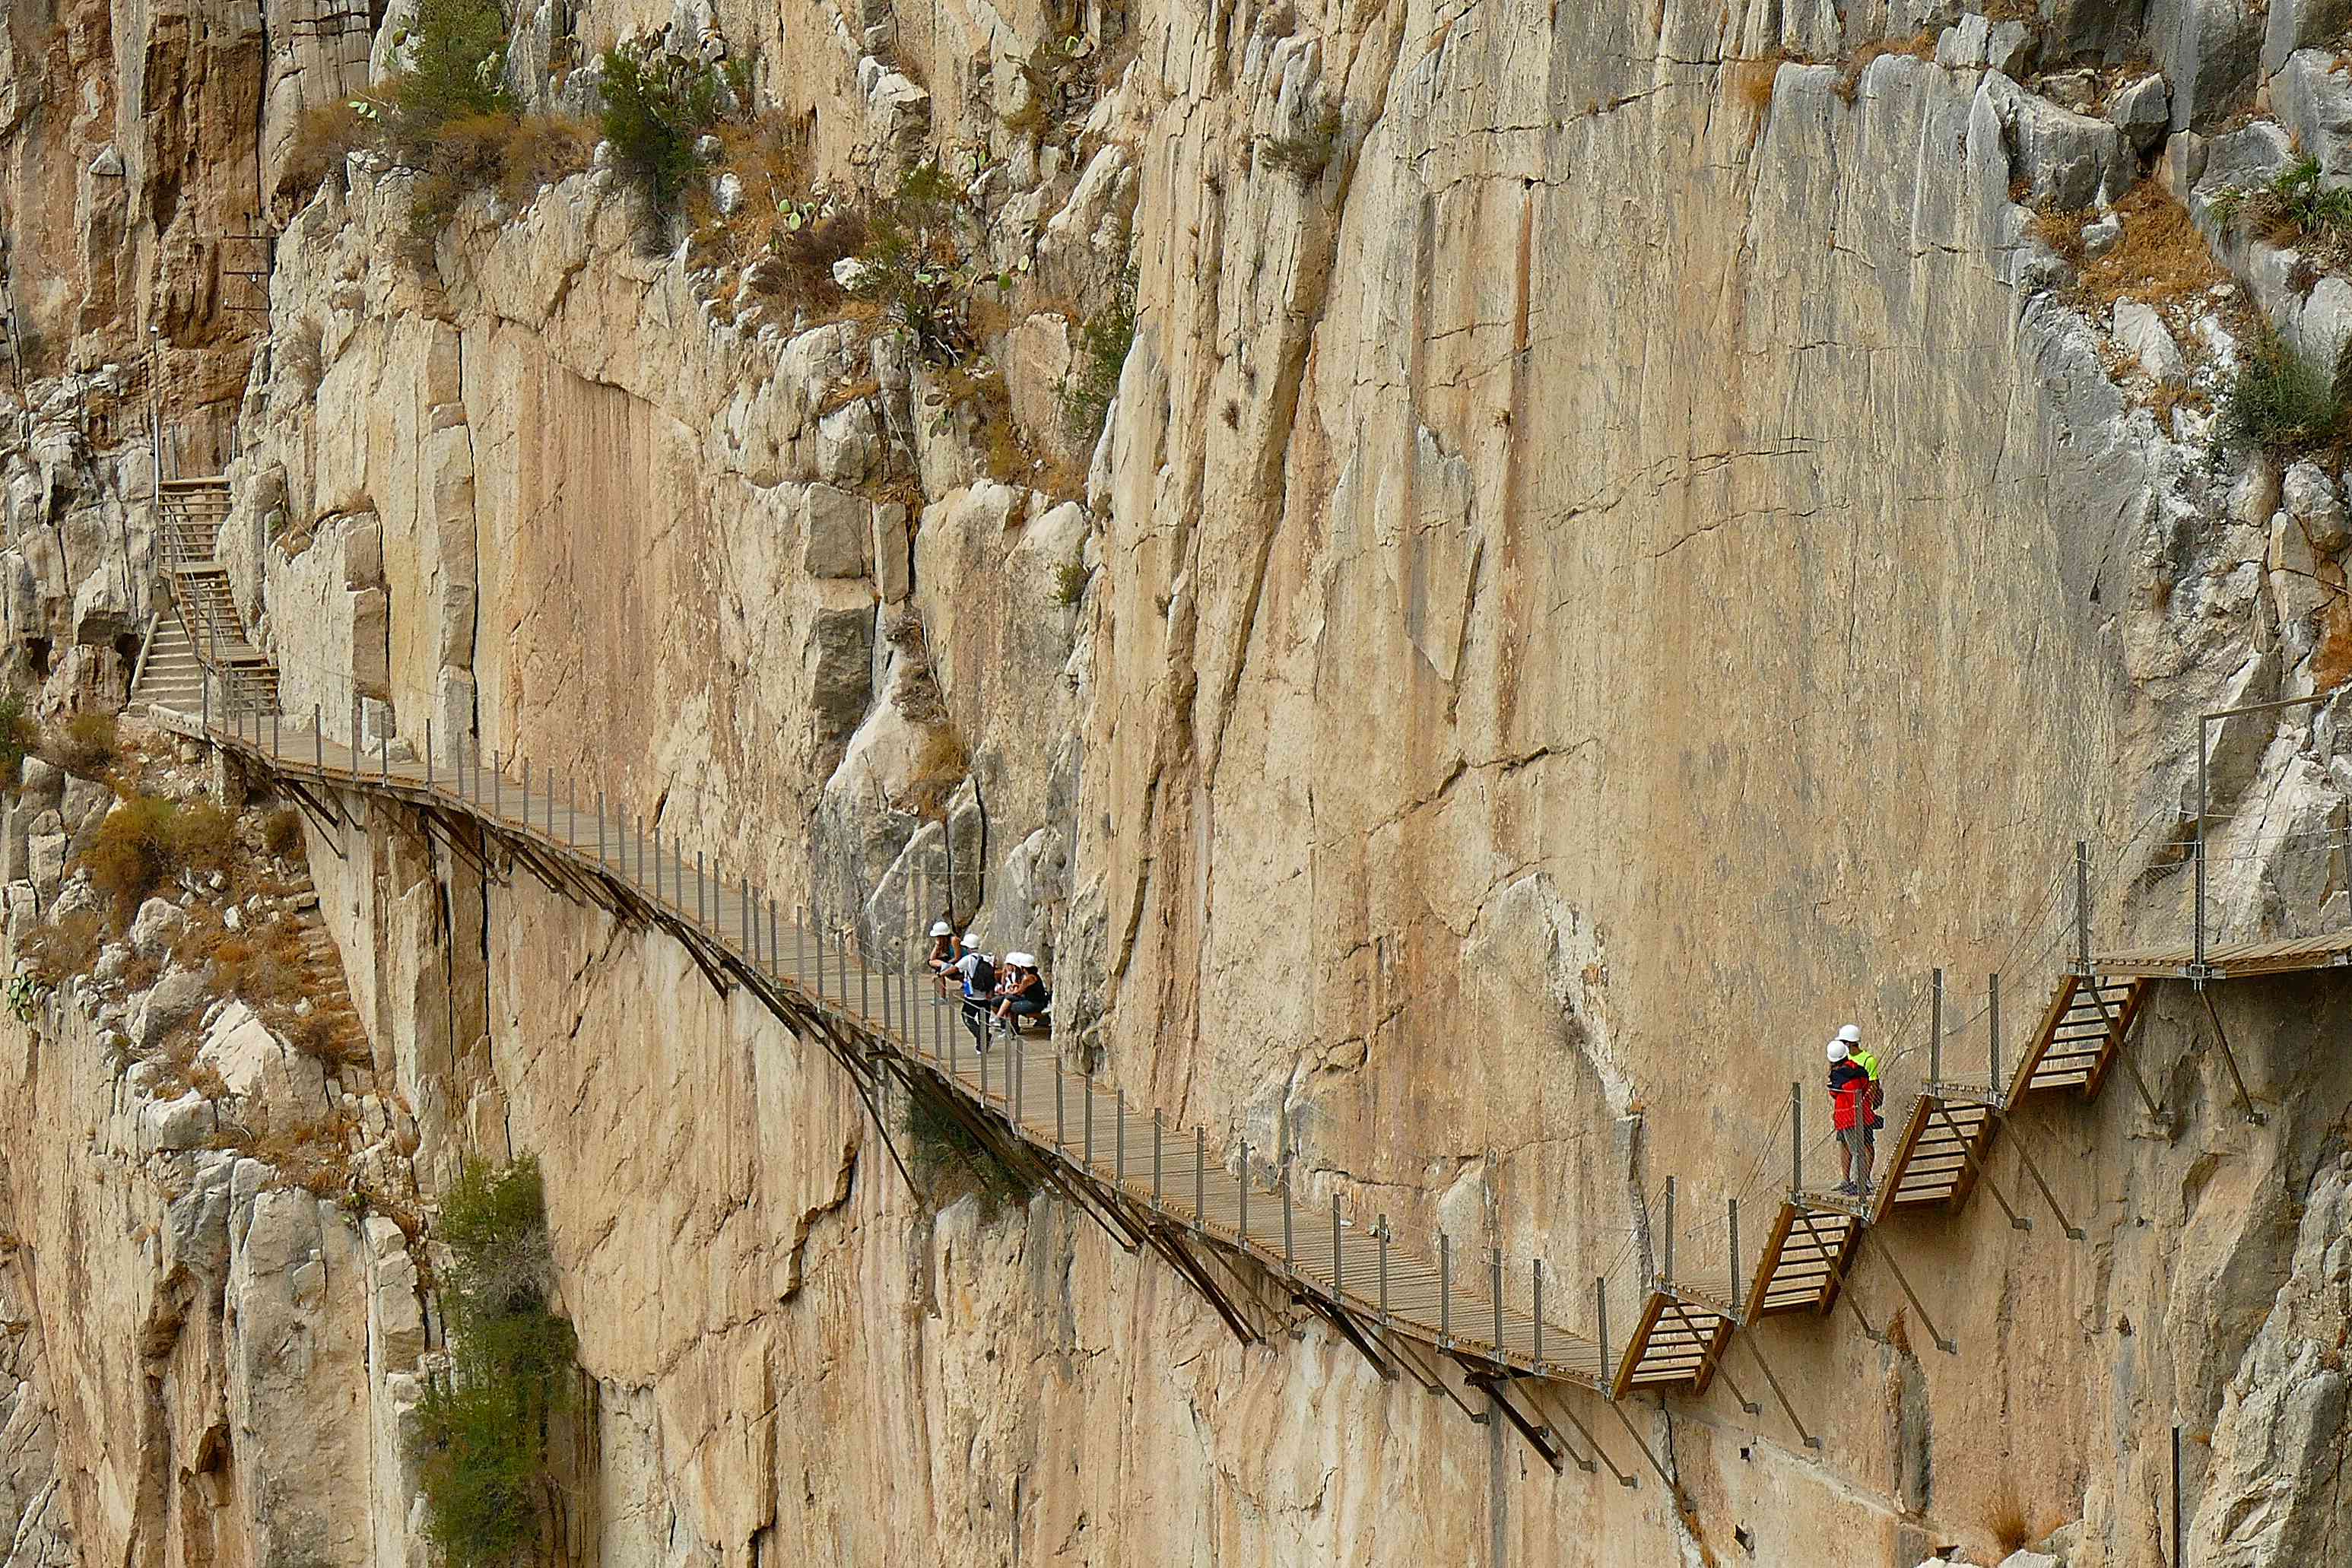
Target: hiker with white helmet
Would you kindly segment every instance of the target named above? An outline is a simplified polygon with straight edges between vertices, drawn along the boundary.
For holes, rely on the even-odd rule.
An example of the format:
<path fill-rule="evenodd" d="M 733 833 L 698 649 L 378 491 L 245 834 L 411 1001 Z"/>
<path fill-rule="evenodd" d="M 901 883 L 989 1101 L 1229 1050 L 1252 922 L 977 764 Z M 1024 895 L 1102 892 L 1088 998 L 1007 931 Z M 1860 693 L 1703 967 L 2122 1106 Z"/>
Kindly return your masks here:
<path fill-rule="evenodd" d="M 1877 1092 L 1873 1071 L 1854 1058 L 1852 1047 L 1859 1044 L 1859 1031 L 1856 1027 L 1853 1042 L 1846 1039 L 1844 1031 L 1825 1048 L 1830 1067 L 1828 1087 L 1832 1101 L 1832 1122 L 1839 1142 L 1842 1181 L 1838 1191 L 1845 1195 L 1868 1196 L 1874 1157 L 1874 1123 L 1877 1121 L 1874 1096 Z"/>
<path fill-rule="evenodd" d="M 1001 991 L 1003 999 L 995 1012 L 995 1022 L 1008 1034 L 1019 1033 L 1020 1019 L 1043 1016 L 1052 1000 L 1040 972 L 1034 955 L 1024 952 L 1008 952 L 1005 962 L 1009 972 Z"/>
<path fill-rule="evenodd" d="M 960 961 L 964 955 L 964 950 L 950 923 L 945 920 L 935 921 L 930 928 L 931 946 L 926 959 L 926 965 L 934 975 L 935 984 L 941 994 L 945 994 L 950 973 L 957 969 Z"/>

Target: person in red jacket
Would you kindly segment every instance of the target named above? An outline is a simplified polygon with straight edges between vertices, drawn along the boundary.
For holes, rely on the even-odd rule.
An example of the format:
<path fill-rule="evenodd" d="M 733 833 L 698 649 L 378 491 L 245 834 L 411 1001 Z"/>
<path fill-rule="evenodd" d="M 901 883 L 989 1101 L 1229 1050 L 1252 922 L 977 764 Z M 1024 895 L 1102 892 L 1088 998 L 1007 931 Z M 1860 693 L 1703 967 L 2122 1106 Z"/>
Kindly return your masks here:
<path fill-rule="evenodd" d="M 1827 1048 L 1830 1066 L 1828 1087 L 1832 1101 L 1832 1121 L 1840 1145 L 1842 1179 L 1839 1193 L 1849 1195 L 1868 1196 L 1874 1157 L 1871 1128 L 1874 1114 L 1871 1074 L 1852 1058 L 1844 1041 L 1832 1041 Z"/>

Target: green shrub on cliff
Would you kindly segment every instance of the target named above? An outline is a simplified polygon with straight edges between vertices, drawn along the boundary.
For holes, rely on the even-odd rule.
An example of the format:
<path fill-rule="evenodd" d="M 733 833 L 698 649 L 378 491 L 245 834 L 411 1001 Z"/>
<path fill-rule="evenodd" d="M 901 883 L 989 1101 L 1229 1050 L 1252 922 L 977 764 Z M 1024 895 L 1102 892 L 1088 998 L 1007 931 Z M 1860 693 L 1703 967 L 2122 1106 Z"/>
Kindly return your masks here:
<path fill-rule="evenodd" d="M 502 79 L 510 32 L 507 16 L 494 0 L 421 0 L 408 39 L 408 64 L 393 84 L 394 131 L 406 153 L 415 153 L 446 123 L 465 118 L 512 114 L 516 106 Z"/>
<path fill-rule="evenodd" d="M 2347 404 L 2341 368 L 2334 373 L 2305 359 L 2274 331 L 2264 329 L 2244 343 L 2242 356 L 2233 378 L 2222 391 L 2215 436 L 2220 446 L 2232 450 L 2260 450 L 2284 459 L 2315 450 L 2340 448 L 2347 438 Z"/>
<path fill-rule="evenodd" d="M 612 143 L 615 168 L 637 190 L 656 223 L 674 213 L 703 161 L 696 143 L 719 123 L 730 105 L 730 83 L 719 70 L 649 47 L 625 45 L 606 50 L 602 57 L 604 110 L 599 131 Z"/>
<path fill-rule="evenodd" d="M 427 1534 L 451 1568 L 501 1568 L 538 1551 L 559 1489 L 551 1452 L 551 1423 L 569 1407 L 573 1386 L 574 1342 L 571 1326 L 545 1305 L 550 1260 L 541 1179 L 536 1161 L 527 1156 L 501 1168 L 473 1166 L 445 1196 L 433 1233 L 447 1249 L 439 1297 L 452 1352 L 449 1376 L 432 1384 L 420 1408 L 417 1436 L 420 1481 L 427 1505 Z"/>

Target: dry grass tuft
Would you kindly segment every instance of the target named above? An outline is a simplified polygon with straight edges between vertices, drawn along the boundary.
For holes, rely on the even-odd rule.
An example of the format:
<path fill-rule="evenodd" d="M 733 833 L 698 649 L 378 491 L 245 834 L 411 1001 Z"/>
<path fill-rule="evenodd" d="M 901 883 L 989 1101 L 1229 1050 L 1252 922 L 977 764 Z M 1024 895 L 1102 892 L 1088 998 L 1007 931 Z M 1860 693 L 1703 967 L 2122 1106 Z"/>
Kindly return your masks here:
<path fill-rule="evenodd" d="M 41 749 L 47 760 L 68 773 L 89 779 L 102 778 L 122 754 L 114 713 L 103 711 L 84 711 L 48 730 Z"/>
<path fill-rule="evenodd" d="M 1785 51 L 1777 50 L 1765 56 L 1734 62 L 1729 79 L 1733 95 L 1738 101 L 1746 107 L 1759 125 L 1769 110 L 1780 68 L 1792 58 Z"/>
<path fill-rule="evenodd" d="M 72 976 L 90 973 L 99 954 L 104 929 L 99 916 L 85 912 L 54 923 L 44 923 L 32 928 L 19 946 L 20 956 L 29 961 L 32 976 L 43 985 L 55 985 Z"/>
<path fill-rule="evenodd" d="M 1993 1542 L 1997 1559 L 2003 1558 L 2023 1549 L 2038 1538 L 2024 1510 L 2023 1505 L 2013 1491 L 2005 1487 L 1986 1521 L 1986 1528 Z"/>
<path fill-rule="evenodd" d="M 2189 299 L 2230 279 L 2230 275 L 2217 263 L 2183 207 L 2172 200 L 2157 180 L 2143 180 L 2115 206 L 2125 225 L 2121 242 L 2106 255 L 2080 264 L 2078 288 L 2081 298 L 2105 310 L 2126 295 L 2154 306 Z"/>

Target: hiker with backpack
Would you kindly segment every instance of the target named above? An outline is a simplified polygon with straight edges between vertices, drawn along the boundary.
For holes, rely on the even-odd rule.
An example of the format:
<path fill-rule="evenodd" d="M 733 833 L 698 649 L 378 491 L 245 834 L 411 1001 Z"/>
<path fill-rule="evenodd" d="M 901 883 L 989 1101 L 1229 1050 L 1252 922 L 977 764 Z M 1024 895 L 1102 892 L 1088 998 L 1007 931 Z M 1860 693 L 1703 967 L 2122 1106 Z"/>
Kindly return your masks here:
<path fill-rule="evenodd" d="M 1833 1039 L 1826 1048 L 1830 1067 L 1828 1087 L 1832 1100 L 1832 1122 L 1839 1142 L 1842 1181 L 1837 1192 L 1846 1195 L 1866 1197 L 1870 1191 L 1875 1144 L 1871 1132 L 1877 1115 L 1874 1104 L 1874 1080 L 1869 1069 L 1853 1058 L 1847 1040 Z"/>

